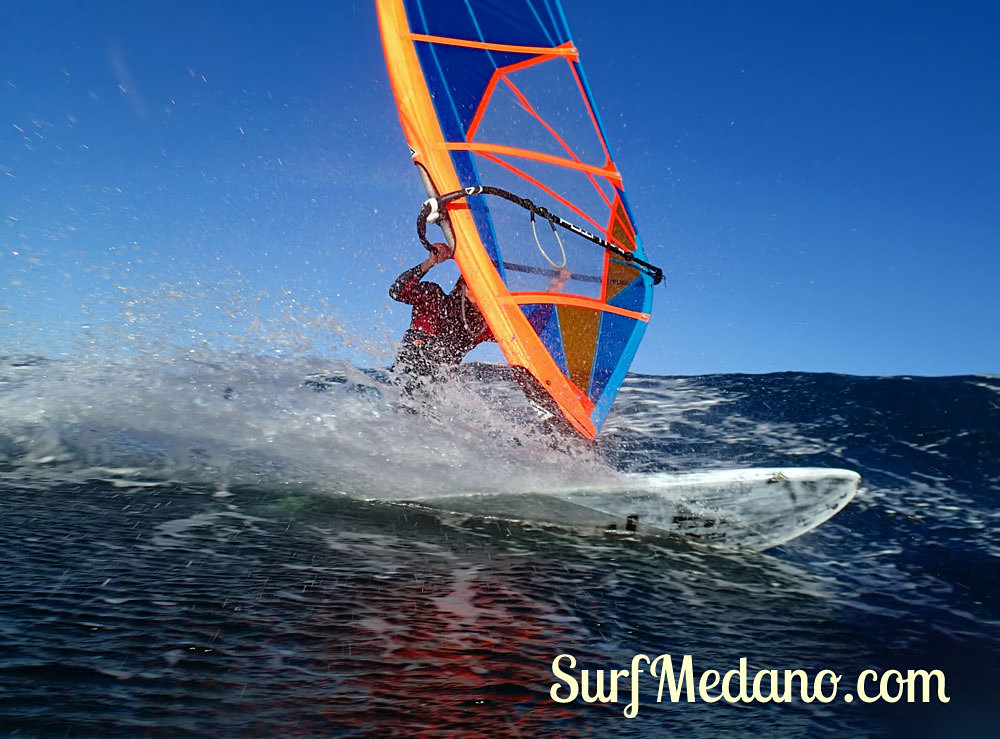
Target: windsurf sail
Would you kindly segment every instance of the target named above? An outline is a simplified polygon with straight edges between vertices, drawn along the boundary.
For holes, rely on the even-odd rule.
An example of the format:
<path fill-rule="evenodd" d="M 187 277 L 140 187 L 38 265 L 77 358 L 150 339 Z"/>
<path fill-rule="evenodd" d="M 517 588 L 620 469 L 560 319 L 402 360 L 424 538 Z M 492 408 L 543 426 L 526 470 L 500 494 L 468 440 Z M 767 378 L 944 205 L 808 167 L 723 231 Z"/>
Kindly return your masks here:
<path fill-rule="evenodd" d="M 663 274 L 647 261 L 595 104 L 558 0 L 376 0 L 387 67 L 404 133 L 430 199 L 419 212 L 418 231 L 426 246 L 427 222 L 438 223 L 455 251 L 455 260 L 509 364 L 514 368 L 530 399 L 562 417 L 583 436 L 593 439 L 600 429 L 637 350 L 650 315 L 653 288 Z"/>

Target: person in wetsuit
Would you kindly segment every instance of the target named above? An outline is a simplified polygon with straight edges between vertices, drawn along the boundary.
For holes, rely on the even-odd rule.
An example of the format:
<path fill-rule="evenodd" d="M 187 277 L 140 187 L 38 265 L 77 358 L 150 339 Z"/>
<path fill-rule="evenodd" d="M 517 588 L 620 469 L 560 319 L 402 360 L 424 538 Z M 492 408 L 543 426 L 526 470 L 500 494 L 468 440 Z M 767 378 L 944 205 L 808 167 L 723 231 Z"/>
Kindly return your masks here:
<path fill-rule="evenodd" d="M 413 306 L 410 328 L 405 333 L 392 371 L 402 373 L 404 395 L 412 396 L 415 389 L 429 390 L 424 381 L 442 378 L 442 370 L 458 365 L 469 351 L 482 342 L 496 340 L 461 277 L 451 292 L 446 294 L 438 284 L 422 280 L 430 269 L 452 257 L 452 251 L 446 244 L 436 243 L 425 261 L 399 275 L 389 289 L 389 296 L 393 299 Z M 541 386 L 522 368 L 514 368 L 521 371 L 515 377 L 546 427 L 556 431 L 571 430 Z M 552 304 L 537 305 L 527 317 L 529 322 L 538 333 L 546 325 L 555 308 Z M 560 293 L 572 273 L 566 267 L 558 267 L 550 276 L 548 291 Z"/>
<path fill-rule="evenodd" d="M 430 269 L 452 257 L 452 251 L 446 244 L 436 243 L 425 261 L 399 275 L 388 290 L 392 299 L 413 306 L 410 328 L 405 332 L 393 369 L 403 371 L 413 379 L 436 376 L 443 368 L 459 364 L 468 352 L 482 342 L 495 340 L 461 276 L 449 294 L 436 283 L 422 281 Z"/>

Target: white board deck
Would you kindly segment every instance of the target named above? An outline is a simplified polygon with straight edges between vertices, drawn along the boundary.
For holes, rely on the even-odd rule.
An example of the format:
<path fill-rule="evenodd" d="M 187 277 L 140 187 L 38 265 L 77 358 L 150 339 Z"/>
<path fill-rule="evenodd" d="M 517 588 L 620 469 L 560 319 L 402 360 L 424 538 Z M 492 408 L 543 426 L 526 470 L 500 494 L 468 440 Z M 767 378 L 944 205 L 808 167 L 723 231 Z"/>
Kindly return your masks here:
<path fill-rule="evenodd" d="M 471 517 L 488 518 L 596 532 L 629 532 L 628 517 L 636 516 L 634 535 L 681 536 L 724 548 L 759 551 L 783 544 L 815 528 L 841 510 L 857 493 L 861 476 L 849 470 L 816 468 L 759 468 L 695 472 L 627 475 L 622 484 L 587 485 L 520 493 L 476 493 L 412 498 L 404 503 Z"/>

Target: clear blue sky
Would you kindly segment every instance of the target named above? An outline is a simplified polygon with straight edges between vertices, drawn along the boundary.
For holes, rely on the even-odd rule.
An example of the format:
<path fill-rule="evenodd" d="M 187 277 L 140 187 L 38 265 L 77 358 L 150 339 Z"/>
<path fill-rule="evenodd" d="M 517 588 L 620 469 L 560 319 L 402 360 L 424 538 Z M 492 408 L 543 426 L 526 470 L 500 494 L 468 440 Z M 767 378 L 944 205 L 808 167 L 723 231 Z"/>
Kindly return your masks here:
<path fill-rule="evenodd" d="M 656 291 L 654 317 L 632 369 L 657 374 L 806 370 L 874 374 L 1000 373 L 1000 49 L 1000 6 L 992 2 L 701 2 L 568 2 L 565 7 L 651 260 L 666 270 L 669 287 Z M 404 144 L 382 60 L 373 2 L 5 2 L 0 9 L 0 351 L 45 345 L 138 312 L 137 331 L 164 332 L 199 286 L 242 308 L 236 319 L 222 308 L 189 319 L 188 334 L 231 325 L 238 333 L 256 310 L 284 326 L 299 311 L 314 328 L 325 310 L 376 358 L 407 325 L 407 310 L 390 303 L 384 290 L 395 274 L 423 257 L 412 228 L 422 194 Z"/>

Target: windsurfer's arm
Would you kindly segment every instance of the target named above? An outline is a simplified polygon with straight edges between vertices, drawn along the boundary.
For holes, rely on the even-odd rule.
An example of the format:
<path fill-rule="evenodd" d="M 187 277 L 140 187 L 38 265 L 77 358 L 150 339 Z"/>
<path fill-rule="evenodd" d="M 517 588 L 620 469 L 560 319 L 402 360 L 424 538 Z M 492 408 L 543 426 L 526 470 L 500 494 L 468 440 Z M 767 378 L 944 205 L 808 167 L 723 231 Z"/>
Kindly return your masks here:
<path fill-rule="evenodd" d="M 412 305 L 418 302 L 437 286 L 420 282 L 428 271 L 434 266 L 445 261 L 451 257 L 451 249 L 444 244 L 434 244 L 435 250 L 429 254 L 428 258 L 423 262 L 399 275 L 389 288 L 389 296 L 394 300 Z"/>
<path fill-rule="evenodd" d="M 572 271 L 565 267 L 559 267 L 550 278 L 547 289 L 550 292 L 562 292 L 564 285 L 572 275 Z"/>
<path fill-rule="evenodd" d="M 426 272 L 422 263 L 406 271 L 399 275 L 389 288 L 389 296 L 394 300 L 412 305 L 418 302 L 429 286 L 420 283 Z"/>

